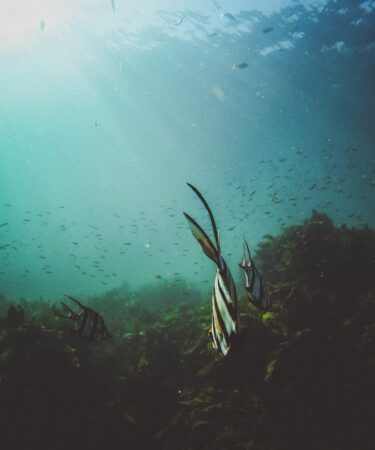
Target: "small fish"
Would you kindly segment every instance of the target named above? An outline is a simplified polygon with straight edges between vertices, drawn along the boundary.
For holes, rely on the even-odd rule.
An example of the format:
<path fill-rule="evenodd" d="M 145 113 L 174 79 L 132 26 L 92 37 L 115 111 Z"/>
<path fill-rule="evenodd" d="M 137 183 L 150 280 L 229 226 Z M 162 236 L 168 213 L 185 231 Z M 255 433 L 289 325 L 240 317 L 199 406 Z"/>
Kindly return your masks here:
<path fill-rule="evenodd" d="M 233 70 L 240 70 L 244 69 L 248 67 L 248 64 L 245 62 L 244 62 L 237 64 L 233 64 L 232 69 Z"/>
<path fill-rule="evenodd" d="M 265 288 L 263 280 L 261 275 L 259 271 L 256 267 L 250 255 L 250 251 L 246 240 L 244 240 L 244 254 L 242 260 L 239 264 L 244 271 L 245 277 L 245 288 L 247 292 L 249 300 L 252 304 L 258 308 L 263 309 L 268 309 L 270 305 L 270 300 Z"/>
<path fill-rule="evenodd" d="M 8 225 L 8 222 L 4 222 L 6 223 L 2 223 L 0 226 L 0 228 Z"/>
<path fill-rule="evenodd" d="M 270 33 L 270 32 L 274 31 L 274 28 L 272 27 L 267 27 L 263 29 L 262 32 L 264 34 Z"/>
<path fill-rule="evenodd" d="M 40 20 L 39 25 L 40 30 L 43 31 L 45 27 L 46 23 L 45 20 Z"/>
<path fill-rule="evenodd" d="M 182 15 L 174 24 L 174 26 L 178 26 L 182 24 L 184 19 L 184 18 Z"/>
<path fill-rule="evenodd" d="M 229 12 L 225 13 L 221 16 L 227 18 L 229 20 L 234 22 L 235 20 L 236 22 L 236 18 L 230 13 Z"/>
<path fill-rule="evenodd" d="M 115 0 L 111 0 L 111 4 L 112 8 L 114 14 L 116 14 L 116 9 Z"/>
<path fill-rule="evenodd" d="M 206 201 L 198 189 L 189 183 L 186 184 L 194 191 L 203 204 L 209 215 L 216 245 L 216 247 L 206 233 L 193 218 L 184 212 L 185 217 L 188 222 L 193 235 L 201 246 L 204 253 L 216 264 L 217 268 L 212 295 L 212 309 L 211 336 L 213 347 L 224 355 L 230 351 L 233 341 L 239 330 L 237 296 L 236 290 L 233 278 L 227 265 L 221 254 L 219 237 L 215 221 L 212 213 Z"/>
<path fill-rule="evenodd" d="M 67 316 L 60 313 L 61 312 L 55 311 L 61 317 L 69 319 L 73 321 L 75 325 L 74 331 L 81 336 L 90 339 L 90 340 L 101 341 L 109 337 L 110 335 L 107 329 L 102 316 L 92 309 L 82 304 L 73 297 L 67 295 L 65 296 L 77 304 L 81 310 L 79 313 L 75 313 L 71 308 L 64 303 L 60 302 L 68 314 Z"/>

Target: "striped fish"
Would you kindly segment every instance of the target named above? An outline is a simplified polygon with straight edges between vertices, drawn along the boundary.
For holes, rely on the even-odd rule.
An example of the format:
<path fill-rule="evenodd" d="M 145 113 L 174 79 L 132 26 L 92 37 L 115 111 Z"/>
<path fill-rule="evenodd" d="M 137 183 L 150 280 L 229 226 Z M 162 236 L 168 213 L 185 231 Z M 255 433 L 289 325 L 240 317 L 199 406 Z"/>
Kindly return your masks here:
<path fill-rule="evenodd" d="M 252 304 L 258 308 L 265 310 L 269 308 L 270 304 L 270 300 L 265 288 L 263 280 L 261 274 L 255 265 L 250 255 L 250 251 L 246 240 L 244 240 L 244 254 L 242 259 L 239 265 L 244 270 L 245 278 L 245 288 L 247 292 L 249 300 Z"/>
<path fill-rule="evenodd" d="M 74 331 L 78 333 L 81 336 L 90 339 L 90 340 L 101 341 L 109 337 L 109 333 L 104 322 L 102 316 L 92 309 L 82 304 L 74 298 L 66 295 L 66 297 L 75 302 L 80 308 L 82 310 L 78 313 L 74 312 L 71 308 L 64 303 L 60 302 L 66 311 L 67 311 L 68 315 L 63 317 L 70 319 L 74 322 Z"/>
<path fill-rule="evenodd" d="M 213 347 L 224 355 L 228 353 L 235 337 L 239 331 L 237 297 L 235 285 L 229 269 L 221 254 L 219 236 L 213 215 L 207 203 L 200 192 L 192 185 L 187 183 L 190 188 L 194 191 L 203 204 L 209 215 L 215 240 L 216 247 L 206 233 L 191 216 L 184 212 L 184 214 L 189 224 L 193 235 L 202 247 L 204 253 L 216 264 L 217 268 L 212 295 L 212 321 L 210 333 L 212 339 Z"/>

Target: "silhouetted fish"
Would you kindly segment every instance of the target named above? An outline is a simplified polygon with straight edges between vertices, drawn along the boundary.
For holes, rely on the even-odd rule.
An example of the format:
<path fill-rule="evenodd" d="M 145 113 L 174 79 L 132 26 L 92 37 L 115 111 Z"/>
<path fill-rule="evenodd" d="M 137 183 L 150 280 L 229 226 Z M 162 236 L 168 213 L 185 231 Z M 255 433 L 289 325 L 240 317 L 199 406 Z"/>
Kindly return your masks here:
<path fill-rule="evenodd" d="M 242 70 L 240 69 L 244 69 L 248 67 L 248 64 L 245 62 L 241 62 L 243 63 L 236 64 L 235 63 L 232 67 L 233 70 L 237 69 Z"/>
<path fill-rule="evenodd" d="M 228 18 L 227 19 L 232 21 L 236 21 L 236 19 L 231 13 L 227 12 L 223 14 L 222 17 Z"/>
<path fill-rule="evenodd" d="M 75 331 L 81 336 L 93 340 L 97 341 L 101 341 L 109 337 L 109 333 L 104 322 L 104 319 L 97 312 L 90 308 L 82 304 L 77 300 L 70 296 L 66 295 L 66 297 L 73 301 L 80 307 L 81 311 L 78 313 L 76 313 L 64 303 L 62 301 L 61 303 L 66 311 L 68 312 L 68 316 L 65 316 L 60 313 L 58 314 L 73 321 L 75 325 Z"/>
<path fill-rule="evenodd" d="M 252 304 L 258 308 L 267 309 L 270 305 L 270 300 L 268 295 L 265 289 L 263 280 L 261 275 L 259 271 L 256 267 L 251 257 L 248 245 L 245 239 L 244 242 L 244 254 L 242 260 L 239 265 L 244 270 L 245 278 L 245 288 L 247 292 L 248 297 Z"/>
<path fill-rule="evenodd" d="M 178 26 L 182 24 L 184 19 L 183 16 L 181 16 L 178 21 L 177 21 L 173 24 L 176 26 Z"/>
<path fill-rule="evenodd" d="M 212 316 L 211 335 L 214 348 L 226 355 L 230 349 L 233 341 L 239 329 L 238 320 L 238 311 L 236 290 L 233 278 L 225 261 L 221 255 L 219 237 L 215 221 L 212 213 L 207 203 L 200 192 L 192 185 L 187 183 L 190 188 L 194 191 L 203 204 L 209 215 L 216 245 L 216 247 L 205 232 L 191 216 L 184 212 L 184 214 L 189 223 L 193 235 L 197 240 L 208 257 L 215 262 L 217 269 L 212 296 Z"/>

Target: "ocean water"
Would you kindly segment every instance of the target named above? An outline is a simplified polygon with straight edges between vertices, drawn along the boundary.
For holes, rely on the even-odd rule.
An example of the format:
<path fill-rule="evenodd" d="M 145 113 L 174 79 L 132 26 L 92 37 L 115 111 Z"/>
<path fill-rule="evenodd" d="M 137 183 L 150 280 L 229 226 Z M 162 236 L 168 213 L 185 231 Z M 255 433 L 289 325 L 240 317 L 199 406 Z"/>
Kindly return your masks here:
<path fill-rule="evenodd" d="M 135 288 L 160 283 L 177 288 L 181 280 L 208 293 L 214 269 L 192 237 L 182 213 L 186 211 L 210 232 L 208 216 L 185 182 L 190 182 L 201 190 L 213 211 L 220 233 L 223 255 L 238 278 L 244 235 L 254 252 L 265 234 L 275 235 L 288 225 L 301 223 L 314 209 L 328 214 L 336 224 L 359 227 L 375 225 L 374 191 L 375 185 L 375 3 L 371 1 L 280 0 L 260 1 L 132 1 L 66 0 L 42 1 L 0 0 L 0 290 L 7 298 L 58 299 L 67 292 L 78 297 L 101 294 L 125 284 Z"/>
<path fill-rule="evenodd" d="M 375 363 L 375 0 L 0 0 L 0 450 L 373 450 L 375 439 L 373 419 Z M 187 182 L 200 190 L 211 208 L 219 230 L 222 256 L 234 277 L 234 285 L 225 269 L 218 272 L 213 309 L 210 297 L 216 268 L 197 243 L 183 214 L 190 214 L 214 241 L 208 213 Z M 254 269 L 241 270 L 244 237 L 250 245 Z"/>

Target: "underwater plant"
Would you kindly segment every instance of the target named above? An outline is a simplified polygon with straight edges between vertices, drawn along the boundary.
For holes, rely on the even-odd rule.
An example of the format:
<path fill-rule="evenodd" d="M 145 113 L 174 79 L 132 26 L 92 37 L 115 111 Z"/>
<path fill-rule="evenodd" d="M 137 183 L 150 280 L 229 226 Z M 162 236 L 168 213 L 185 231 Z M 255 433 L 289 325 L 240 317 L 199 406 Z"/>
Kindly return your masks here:
<path fill-rule="evenodd" d="M 280 234 L 262 243 L 256 256 L 268 280 L 273 302 L 272 310 L 261 314 L 245 297 L 237 299 L 243 315 L 239 342 L 224 359 L 210 347 L 207 337 L 210 324 L 211 305 L 208 298 L 186 284 L 172 288 L 165 284 L 148 285 L 135 291 L 123 287 L 84 301 L 103 316 L 113 339 L 100 342 L 87 341 L 71 331 L 65 320 L 56 316 L 50 303 L 43 300 L 14 302 L 16 308 L 23 307 L 25 319 L 14 327 L 5 320 L 9 300 L 0 296 L 1 317 L 0 322 L 0 423 L 2 442 L 8 450 L 30 447 L 44 449 L 53 447 L 75 449 L 154 449 L 158 450 L 202 448 L 212 450 L 231 448 L 277 450 L 296 448 L 332 450 L 372 450 L 373 438 L 372 418 L 375 340 L 375 294 L 371 258 L 375 232 L 367 228 L 359 229 L 335 228 L 327 216 L 315 213 L 302 224 L 287 228 Z M 334 275 L 327 268 L 325 281 L 317 276 L 323 254 L 327 267 L 341 267 L 354 258 L 359 266 L 350 271 L 350 282 Z M 39 424 L 48 424 L 41 433 Z"/>

